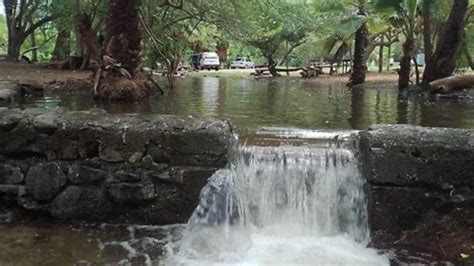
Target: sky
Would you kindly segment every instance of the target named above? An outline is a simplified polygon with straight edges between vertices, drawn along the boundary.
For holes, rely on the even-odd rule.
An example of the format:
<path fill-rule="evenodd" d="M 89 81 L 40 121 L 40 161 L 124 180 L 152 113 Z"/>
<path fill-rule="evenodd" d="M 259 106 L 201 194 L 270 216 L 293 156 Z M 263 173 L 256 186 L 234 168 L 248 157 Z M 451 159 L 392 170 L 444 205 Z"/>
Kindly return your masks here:
<path fill-rule="evenodd" d="M 4 1 L 0 2 L 0 15 L 4 15 L 5 14 L 4 9 L 3 2 Z"/>

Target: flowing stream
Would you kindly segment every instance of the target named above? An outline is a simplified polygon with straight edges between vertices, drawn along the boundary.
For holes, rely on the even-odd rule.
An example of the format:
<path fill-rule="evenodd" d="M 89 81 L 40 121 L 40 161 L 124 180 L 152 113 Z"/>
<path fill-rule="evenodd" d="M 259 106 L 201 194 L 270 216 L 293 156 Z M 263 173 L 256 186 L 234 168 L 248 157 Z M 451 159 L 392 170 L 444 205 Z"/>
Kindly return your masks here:
<path fill-rule="evenodd" d="M 389 265 L 388 258 L 367 247 L 369 236 L 364 180 L 358 170 L 358 163 L 352 151 L 339 144 L 326 143 L 299 146 L 282 146 L 276 147 L 244 146 L 239 149 L 230 167 L 216 173 L 202 191 L 200 202 L 178 241 L 168 243 L 164 265 L 220 265 L 227 264 L 250 265 L 306 264 L 317 265 Z"/>

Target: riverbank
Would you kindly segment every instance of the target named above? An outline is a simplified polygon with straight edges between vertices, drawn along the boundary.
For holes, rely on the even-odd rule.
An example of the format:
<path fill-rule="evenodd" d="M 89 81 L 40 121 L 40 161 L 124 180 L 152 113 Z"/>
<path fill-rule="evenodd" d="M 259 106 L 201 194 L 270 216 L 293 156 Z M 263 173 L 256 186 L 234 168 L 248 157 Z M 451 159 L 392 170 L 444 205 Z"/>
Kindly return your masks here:
<path fill-rule="evenodd" d="M 92 72 L 88 71 L 76 71 L 52 69 L 43 67 L 41 64 L 29 64 L 13 63 L 4 61 L 0 61 L 0 82 L 19 83 L 48 84 L 70 80 L 82 80 L 92 78 Z M 220 77 L 245 78 L 254 79 L 255 77 L 249 74 L 255 71 L 252 69 L 222 69 L 218 71 L 207 71 L 189 72 L 185 78 Z M 339 83 L 344 82 L 348 82 L 349 75 L 323 75 L 317 78 L 306 79 L 305 82 L 319 82 L 330 83 L 335 82 Z M 381 73 L 369 72 L 367 76 L 367 81 L 371 82 L 384 81 L 394 81 L 398 78 L 397 74 L 393 72 L 387 73 Z M 289 76 L 283 75 L 277 79 L 302 79 L 298 72 L 294 72 Z M 183 79 L 178 76 L 177 79 Z"/>

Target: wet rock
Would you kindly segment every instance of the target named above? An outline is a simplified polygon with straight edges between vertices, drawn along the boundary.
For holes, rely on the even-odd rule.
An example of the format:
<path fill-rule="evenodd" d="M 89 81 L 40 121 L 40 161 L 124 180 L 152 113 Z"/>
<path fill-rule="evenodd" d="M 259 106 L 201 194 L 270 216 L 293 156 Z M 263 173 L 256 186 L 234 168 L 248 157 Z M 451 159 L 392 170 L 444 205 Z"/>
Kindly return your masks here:
<path fill-rule="evenodd" d="M 197 201 L 202 188 L 208 183 L 209 177 L 215 173 L 217 169 L 213 168 L 197 167 L 192 167 L 188 168 L 174 168 L 171 174 L 171 178 L 176 182 L 181 184 L 189 196 L 191 198 Z"/>
<path fill-rule="evenodd" d="M 24 177 L 19 167 L 15 167 L 8 165 L 4 164 L 0 164 L 0 184 L 18 184 L 22 182 L 23 182 Z"/>
<path fill-rule="evenodd" d="M 49 112 L 38 116 L 34 119 L 33 124 L 33 126 L 38 132 L 48 134 L 52 133 L 56 130 L 58 129 L 59 125 L 58 118 L 57 114 L 53 112 Z"/>
<path fill-rule="evenodd" d="M 120 162 L 124 161 L 124 158 L 123 158 L 121 153 L 118 151 L 110 147 L 104 147 L 106 148 L 99 149 L 99 157 L 103 160 L 107 162 Z"/>
<path fill-rule="evenodd" d="M 94 183 L 100 181 L 105 180 L 106 176 L 107 176 L 107 172 L 103 170 L 90 167 L 90 166 L 79 165 L 75 165 L 71 167 L 70 166 L 68 173 L 68 177 L 69 181 L 75 184 L 81 184 Z"/>
<path fill-rule="evenodd" d="M 153 199 L 156 197 L 154 184 L 150 183 L 118 183 L 114 184 L 111 184 L 107 191 L 109 195 L 110 195 L 114 202 L 119 203 L 139 203 L 144 201 L 148 201 Z"/>
<path fill-rule="evenodd" d="M 142 159 L 143 155 L 143 153 L 141 152 L 137 152 L 135 153 L 131 156 L 130 157 L 128 161 L 128 162 L 133 164 L 137 163 Z"/>
<path fill-rule="evenodd" d="M 122 170 L 118 171 L 117 171 L 114 176 L 116 181 L 121 182 L 125 182 L 132 183 L 139 182 L 142 180 L 139 174 L 138 173 L 126 172 Z"/>
<path fill-rule="evenodd" d="M 27 188 L 24 186 L 20 186 L 18 190 L 17 204 L 26 210 L 35 211 L 41 209 L 40 205 L 35 200 L 27 191 Z"/>
<path fill-rule="evenodd" d="M 4 115 L 5 114 L 0 113 L 0 131 L 5 131 L 3 132 L 9 131 L 16 127 L 16 126 L 19 122 L 21 118 L 21 116 L 17 114 L 13 113 L 8 114 Z"/>
<path fill-rule="evenodd" d="M 168 151 L 166 151 L 163 147 L 154 145 L 149 147 L 148 152 L 154 162 L 159 163 L 163 163 L 167 164 L 171 162 L 171 157 Z"/>
<path fill-rule="evenodd" d="M 16 84 L 0 82 L 0 103 L 5 102 L 14 102 L 17 100 L 21 97 L 21 90 Z"/>
<path fill-rule="evenodd" d="M 63 189 L 67 182 L 67 178 L 65 174 L 59 165 L 54 162 L 41 164 L 31 167 L 27 174 L 26 179 L 26 187 L 28 191 L 32 195 L 34 199 L 40 202 L 49 202 Z"/>
<path fill-rule="evenodd" d="M 156 163 L 151 155 L 147 155 L 142 159 L 141 163 L 141 167 L 142 167 L 149 170 L 160 171 L 164 170 L 169 167 L 168 166 L 167 164 L 162 164 Z"/>
<path fill-rule="evenodd" d="M 107 200 L 103 191 L 100 187 L 91 187 L 89 186 L 85 187 L 72 185 L 68 187 L 53 200 L 49 209 L 50 212 L 54 217 L 64 219 L 76 219 L 97 221 L 102 220 L 110 213 L 111 205 Z"/>
<path fill-rule="evenodd" d="M 144 173 L 144 177 L 149 180 L 151 180 L 154 182 L 169 182 L 171 181 L 171 177 L 169 173 L 167 171 L 161 172 L 151 171 L 147 171 L 145 172 Z"/>
<path fill-rule="evenodd" d="M 16 185 L 0 185 L 0 199 L 4 201 L 14 201 L 18 195 L 19 189 L 20 186 Z"/>

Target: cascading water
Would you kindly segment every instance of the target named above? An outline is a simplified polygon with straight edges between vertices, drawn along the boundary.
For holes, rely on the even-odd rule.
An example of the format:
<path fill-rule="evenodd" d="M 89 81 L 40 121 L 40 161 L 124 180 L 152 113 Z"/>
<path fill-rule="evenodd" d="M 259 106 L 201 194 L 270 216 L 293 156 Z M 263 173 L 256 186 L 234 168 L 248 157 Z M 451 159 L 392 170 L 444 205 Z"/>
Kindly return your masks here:
<path fill-rule="evenodd" d="M 357 265 L 388 265 L 388 259 L 384 256 L 378 255 L 376 251 L 366 248 L 369 238 L 364 180 L 358 170 L 358 162 L 351 151 L 338 145 L 334 146 L 326 144 L 319 145 L 267 147 L 247 146 L 241 147 L 231 167 L 217 172 L 202 191 L 199 205 L 190 219 L 181 240 L 168 246 L 169 253 L 164 263 L 173 265 L 254 264 L 274 265 L 278 264 Z"/>

